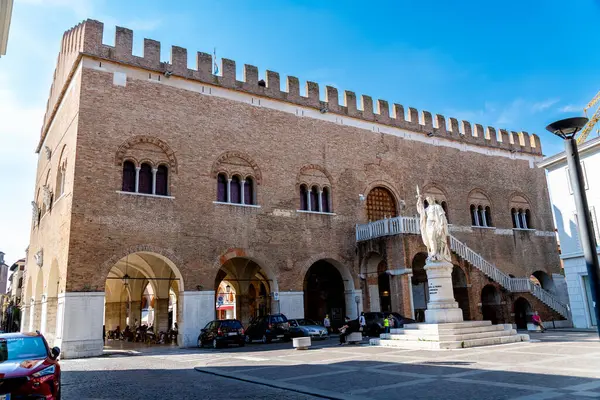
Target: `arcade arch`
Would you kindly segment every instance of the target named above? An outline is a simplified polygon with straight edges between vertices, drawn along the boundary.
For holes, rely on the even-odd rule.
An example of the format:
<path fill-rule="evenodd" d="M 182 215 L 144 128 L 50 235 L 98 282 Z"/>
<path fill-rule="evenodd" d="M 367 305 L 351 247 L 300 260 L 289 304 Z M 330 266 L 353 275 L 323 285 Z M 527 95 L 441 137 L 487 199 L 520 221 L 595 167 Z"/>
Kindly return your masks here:
<path fill-rule="evenodd" d="M 463 320 L 467 321 L 471 319 L 470 314 L 469 287 L 467 277 L 464 271 L 459 266 L 455 265 L 452 272 L 452 280 L 454 297 L 458 304 L 459 308 L 461 308 L 463 313 Z"/>
<path fill-rule="evenodd" d="M 501 296 L 498 290 L 494 285 L 488 284 L 482 290 L 481 295 L 481 299 L 483 320 L 488 320 L 492 321 L 492 324 L 498 324 L 502 318 L 501 305 Z"/>
<path fill-rule="evenodd" d="M 515 322 L 518 329 L 527 329 L 527 324 L 531 321 L 531 317 L 533 314 L 531 305 L 524 297 L 520 297 L 514 302 L 514 306 Z"/>
<path fill-rule="evenodd" d="M 157 253 L 141 251 L 129 254 L 117 261 L 110 270 L 106 279 L 105 290 L 104 324 L 106 332 L 117 329 L 124 330 L 128 325 L 134 332 L 136 327 L 144 324 L 156 334 L 173 329 L 177 320 L 181 320 L 178 297 L 183 290 L 183 282 L 180 272 L 171 260 Z"/>
<path fill-rule="evenodd" d="M 413 257 L 412 264 L 412 279 L 411 277 L 413 300 L 413 304 L 415 319 L 418 322 L 425 322 L 425 312 L 429 298 L 428 293 L 428 281 L 426 272 L 424 268 L 428 253 L 420 252 Z"/>

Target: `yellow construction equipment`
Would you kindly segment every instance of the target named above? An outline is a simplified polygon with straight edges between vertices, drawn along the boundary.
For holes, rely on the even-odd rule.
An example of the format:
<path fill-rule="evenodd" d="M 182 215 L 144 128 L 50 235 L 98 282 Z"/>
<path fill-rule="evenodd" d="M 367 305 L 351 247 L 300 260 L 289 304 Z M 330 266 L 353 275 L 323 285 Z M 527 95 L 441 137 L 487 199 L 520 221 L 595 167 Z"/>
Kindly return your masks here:
<path fill-rule="evenodd" d="M 581 131 L 579 136 L 577 139 L 577 144 L 580 144 L 584 142 L 593 128 L 600 119 L 600 105 L 591 117 L 586 125 Z M 600 91 L 596 95 L 588 104 L 584 109 L 584 113 L 588 118 L 587 111 L 593 106 L 600 101 Z"/>

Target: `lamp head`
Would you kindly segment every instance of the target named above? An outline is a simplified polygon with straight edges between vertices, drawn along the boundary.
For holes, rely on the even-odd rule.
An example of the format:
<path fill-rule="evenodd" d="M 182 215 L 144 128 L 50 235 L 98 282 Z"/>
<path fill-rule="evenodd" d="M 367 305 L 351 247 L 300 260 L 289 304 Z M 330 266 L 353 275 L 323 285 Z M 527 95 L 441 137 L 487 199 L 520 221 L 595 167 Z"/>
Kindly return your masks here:
<path fill-rule="evenodd" d="M 588 123 L 588 118 L 584 117 L 574 117 L 560 120 L 548 125 L 546 129 L 552 133 L 564 139 L 571 139 Z"/>

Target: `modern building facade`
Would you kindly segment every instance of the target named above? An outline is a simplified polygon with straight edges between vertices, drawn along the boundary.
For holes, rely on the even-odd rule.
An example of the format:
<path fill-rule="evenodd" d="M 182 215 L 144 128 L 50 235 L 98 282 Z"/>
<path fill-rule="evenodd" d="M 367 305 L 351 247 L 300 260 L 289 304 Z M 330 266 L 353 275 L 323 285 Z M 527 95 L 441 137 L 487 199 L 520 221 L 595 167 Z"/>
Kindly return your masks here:
<path fill-rule="evenodd" d="M 322 100 L 318 84 L 308 81 L 302 93 L 297 77 L 287 77 L 287 90 L 281 91 L 280 74 L 245 65 L 243 81 L 236 78 L 236 62 L 224 59 L 220 63 L 221 75 L 213 75 L 213 57 L 203 52 L 193 56 L 198 68 L 188 69 L 188 50 L 173 46 L 170 63 L 160 62 L 160 43 L 145 38 L 143 57 L 132 55 L 133 31 L 117 27 L 114 47 L 102 43 L 103 24 L 89 19 L 64 34 L 38 149 L 39 155 L 24 302 L 23 329 L 40 329 L 68 357 L 99 354 L 102 350 L 102 332 L 144 317 L 157 330 L 166 330 L 178 322 L 180 346 L 194 346 L 200 329 L 214 317 L 234 315 L 245 324 L 258 315 L 281 312 L 291 318 L 308 317 L 319 321 L 329 313 L 333 326 L 363 310 L 384 310 L 419 316 L 429 291 L 423 267 L 425 252 L 414 217 L 416 186 L 448 210 L 455 265 L 455 293 L 468 320 L 488 318 L 494 321 L 521 324 L 535 308 L 548 320 L 569 317 L 560 283 L 560 268 L 544 172 L 535 166 L 542 158 L 538 136 L 481 126 L 395 104 L 362 96 L 359 105 L 355 93 L 346 91 L 341 105 L 337 89 L 327 86 Z M 542 287 L 531 284 L 530 275 L 539 276 Z"/>
<path fill-rule="evenodd" d="M 589 280 L 578 231 L 578 223 L 573 192 L 571 186 L 565 152 L 561 152 L 546 159 L 538 165 L 547 171 L 548 188 L 550 195 L 555 224 L 559 237 L 561 253 L 568 289 L 573 325 L 578 328 L 590 328 L 598 325 L 593 311 Z M 600 228 L 598 224 L 600 213 L 600 187 L 596 171 L 600 170 L 600 137 L 596 137 L 579 146 L 580 158 L 583 169 L 585 184 L 585 191 L 595 232 L 596 243 L 600 243 Z"/>

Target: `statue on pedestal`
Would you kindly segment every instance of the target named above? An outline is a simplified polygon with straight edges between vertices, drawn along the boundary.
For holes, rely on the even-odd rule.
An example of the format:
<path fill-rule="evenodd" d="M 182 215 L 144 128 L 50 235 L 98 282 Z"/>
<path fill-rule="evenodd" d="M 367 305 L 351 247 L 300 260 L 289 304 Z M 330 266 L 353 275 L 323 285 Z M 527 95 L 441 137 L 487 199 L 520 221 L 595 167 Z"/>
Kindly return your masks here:
<path fill-rule="evenodd" d="M 417 208 L 420 218 L 420 228 L 423 241 L 428 250 L 428 256 L 427 261 L 444 261 L 451 262 L 451 256 L 447 241 L 448 231 L 448 223 L 442 206 L 436 203 L 434 198 L 427 197 L 428 207 L 425 208 L 422 196 L 417 185 Z"/>

